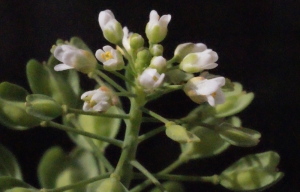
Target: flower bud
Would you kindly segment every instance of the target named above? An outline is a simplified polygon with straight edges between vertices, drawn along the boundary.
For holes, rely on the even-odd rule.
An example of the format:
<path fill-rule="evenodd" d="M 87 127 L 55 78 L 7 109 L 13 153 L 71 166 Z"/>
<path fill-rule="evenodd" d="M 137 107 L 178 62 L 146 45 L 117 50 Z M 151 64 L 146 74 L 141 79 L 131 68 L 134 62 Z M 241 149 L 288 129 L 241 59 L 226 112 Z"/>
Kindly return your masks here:
<path fill-rule="evenodd" d="M 181 62 L 184 57 L 191 53 L 202 52 L 207 49 L 206 45 L 202 43 L 196 43 L 198 44 L 190 43 L 184 43 L 177 46 L 174 52 L 174 56 L 176 57 L 178 62 Z"/>
<path fill-rule="evenodd" d="M 151 52 L 150 54 L 149 50 L 145 49 L 140 51 L 137 54 L 137 58 L 135 64 L 135 69 L 139 72 L 137 73 L 142 73 L 148 66 L 152 57 Z"/>
<path fill-rule="evenodd" d="M 39 94 L 31 94 L 33 95 L 28 95 L 26 98 L 26 112 L 31 115 L 36 117 L 42 120 L 48 121 L 53 119 L 61 115 L 62 113 L 62 108 L 55 100 L 48 96 Z"/>
<path fill-rule="evenodd" d="M 101 11 L 98 18 L 100 26 L 103 32 L 105 39 L 114 44 L 117 44 L 121 42 L 123 37 L 123 32 L 121 24 L 116 20 L 113 13 L 109 10 L 104 10 L 106 11 Z"/>
<path fill-rule="evenodd" d="M 54 51 L 54 57 L 64 63 L 56 65 L 54 68 L 55 71 L 61 71 L 75 68 L 76 70 L 86 74 L 92 72 L 96 69 L 97 62 L 95 58 L 91 52 L 84 50 L 68 45 L 60 45 L 62 46 L 57 46 Z"/>
<path fill-rule="evenodd" d="M 218 60 L 218 56 L 216 52 L 215 52 L 210 49 L 206 49 L 206 50 L 202 52 L 192 53 L 189 54 L 184 57 L 179 66 L 180 69 L 186 72 L 190 73 L 194 73 L 201 72 L 204 70 L 208 69 L 212 69 L 218 66 L 215 62 Z"/>
<path fill-rule="evenodd" d="M 171 139 L 177 142 L 182 143 L 200 142 L 200 140 L 197 136 L 190 132 L 186 130 L 187 129 L 183 127 L 172 122 L 167 122 L 165 126 L 166 126 L 166 135 Z"/>
<path fill-rule="evenodd" d="M 105 179 L 104 179 L 97 182 L 91 183 L 93 184 L 88 185 L 87 192 L 128 192 L 128 191 L 122 183 L 115 178 L 113 177 Z"/>
<path fill-rule="evenodd" d="M 135 33 L 131 35 L 130 38 L 130 47 L 136 50 L 144 46 L 144 40 L 142 36 L 136 33 Z"/>
<path fill-rule="evenodd" d="M 267 152 L 245 156 L 236 162 L 221 173 L 219 177 L 221 185 L 226 188 L 231 190 L 238 191 L 260 190 L 269 187 L 273 184 L 277 182 L 282 178 L 284 174 L 282 172 L 278 172 L 276 167 L 279 162 L 279 155 L 272 151 Z"/>
<path fill-rule="evenodd" d="M 114 49 L 110 46 L 104 46 L 103 49 L 98 49 L 95 54 L 96 58 L 103 63 L 104 67 L 104 69 L 111 71 L 119 70 L 123 69 L 125 64 L 121 53 L 117 50 Z"/>
<path fill-rule="evenodd" d="M 153 9 L 150 13 L 149 20 L 146 27 L 146 35 L 150 43 L 158 43 L 162 41 L 166 36 L 167 32 L 167 26 L 171 19 L 171 15 L 164 15 L 160 18 L 156 11 L 154 10 Z"/>
<path fill-rule="evenodd" d="M 151 54 L 155 56 L 161 56 L 163 53 L 164 49 L 162 45 L 160 44 L 157 44 L 153 45 L 150 49 Z"/>
<path fill-rule="evenodd" d="M 222 123 L 218 129 L 219 135 L 226 141 L 231 144 L 236 146 L 245 147 L 249 147 L 257 145 L 261 136 L 262 135 L 258 132 L 254 130 L 246 128 L 240 127 L 235 127 L 227 123 Z"/>
<path fill-rule="evenodd" d="M 144 70 L 142 74 L 138 77 L 138 81 L 140 85 L 144 88 L 146 92 L 150 92 L 154 90 L 156 88 L 162 85 L 165 75 L 164 73 L 160 74 L 158 73 L 156 69 L 155 69 L 148 68 Z"/>
<path fill-rule="evenodd" d="M 164 57 L 160 56 L 155 56 L 157 57 L 153 57 L 150 63 L 149 67 L 157 70 L 158 73 L 161 73 L 165 71 L 166 69 L 166 59 Z"/>
<path fill-rule="evenodd" d="M 166 76 L 168 80 L 169 83 L 170 81 L 170 83 L 178 85 L 183 83 L 194 77 L 194 75 L 189 73 L 183 72 L 182 70 L 176 69 L 174 69 L 166 72 Z"/>
<path fill-rule="evenodd" d="M 246 93 L 246 92 L 242 90 L 242 85 L 239 83 L 234 83 L 234 91 L 224 93 L 225 97 L 226 98 L 224 103 L 217 106 L 216 107 L 216 117 L 225 117 L 233 115 L 240 112 L 246 108 L 252 101 L 254 98 L 254 93 L 250 92 L 251 93 Z"/>

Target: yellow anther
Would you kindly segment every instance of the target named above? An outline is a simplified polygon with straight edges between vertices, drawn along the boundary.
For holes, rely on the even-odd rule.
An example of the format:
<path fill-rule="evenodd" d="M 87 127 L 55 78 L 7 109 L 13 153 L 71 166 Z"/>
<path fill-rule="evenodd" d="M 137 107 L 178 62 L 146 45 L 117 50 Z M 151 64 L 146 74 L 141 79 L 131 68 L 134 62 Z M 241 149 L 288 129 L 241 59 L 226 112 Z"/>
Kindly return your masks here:
<path fill-rule="evenodd" d="M 105 61 L 112 59 L 113 57 L 111 53 L 112 52 L 104 52 L 106 53 L 102 53 L 101 56 Z"/>
<path fill-rule="evenodd" d="M 153 76 L 153 80 L 156 82 L 158 79 L 156 76 Z"/>
<path fill-rule="evenodd" d="M 210 95 L 215 98 L 217 93 L 215 92 Z"/>

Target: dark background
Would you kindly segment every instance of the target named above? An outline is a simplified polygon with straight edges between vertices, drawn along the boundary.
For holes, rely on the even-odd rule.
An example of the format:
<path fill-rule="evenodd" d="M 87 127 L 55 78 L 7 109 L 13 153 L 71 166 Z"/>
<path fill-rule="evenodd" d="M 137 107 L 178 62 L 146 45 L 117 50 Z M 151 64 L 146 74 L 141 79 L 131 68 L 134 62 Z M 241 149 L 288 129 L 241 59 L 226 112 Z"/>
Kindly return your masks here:
<path fill-rule="evenodd" d="M 299 191 L 299 140 L 299 75 L 300 28 L 299 1 L 288 0 L 282 1 L 184 1 L 161 0 L 157 1 L 88 1 L 54 0 L 50 1 L 40 0 L 16 1 L 0 0 L 0 81 L 7 81 L 18 84 L 28 89 L 25 71 L 26 62 L 32 58 L 42 61 L 47 60 L 51 47 L 59 37 L 66 40 L 75 35 L 81 37 L 94 51 L 108 44 L 103 37 L 98 22 L 98 15 L 101 10 L 111 9 L 119 22 L 130 30 L 142 34 L 145 38 L 144 29 L 149 17 L 149 13 L 153 8 L 160 14 L 172 14 L 168 36 L 162 43 L 165 47 L 165 57 L 170 59 L 175 48 L 179 43 L 190 42 L 202 42 L 217 52 L 219 56 L 217 69 L 212 70 L 213 73 L 228 77 L 235 81 L 241 82 L 246 90 L 254 92 L 256 96 L 250 107 L 240 114 L 244 126 L 258 130 L 263 134 L 260 144 L 253 148 L 242 148 L 232 147 L 224 153 L 217 157 L 200 161 L 192 161 L 189 168 L 182 167 L 177 171 L 184 174 L 207 175 L 219 173 L 233 162 L 246 154 L 273 150 L 277 151 L 281 156 L 280 170 L 286 174 L 282 180 L 268 191 Z M 22 132 L 9 130 L 3 127 L 0 130 L 0 143 L 13 151 L 21 165 L 25 180 L 37 187 L 36 174 L 36 165 L 45 150 L 54 145 L 62 145 L 67 152 L 74 146 L 65 133 L 47 128 L 37 128 Z M 154 139 L 142 145 L 138 157 L 151 171 L 158 171 L 176 158 L 178 146 L 168 140 L 161 134 L 158 139 Z M 165 96 L 161 101 L 148 106 L 167 117 L 178 117 L 187 113 L 195 105 L 180 92 L 173 96 Z M 185 183 L 186 191 L 227 191 L 221 187 L 215 187 L 208 184 Z M 117 157 L 120 152 L 113 149 L 108 150 L 110 158 Z M 83 85 L 90 86 L 86 81 Z M 161 152 L 165 148 L 168 152 Z"/>

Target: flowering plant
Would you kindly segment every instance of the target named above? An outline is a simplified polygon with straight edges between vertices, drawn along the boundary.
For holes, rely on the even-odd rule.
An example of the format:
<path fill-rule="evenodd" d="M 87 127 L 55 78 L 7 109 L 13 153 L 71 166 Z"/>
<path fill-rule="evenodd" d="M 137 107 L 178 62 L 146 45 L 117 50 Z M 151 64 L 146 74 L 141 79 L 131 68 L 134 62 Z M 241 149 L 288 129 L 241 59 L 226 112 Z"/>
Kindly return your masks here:
<path fill-rule="evenodd" d="M 150 18 L 145 31 L 150 46 L 145 46 L 145 39 L 139 34 L 130 32 L 127 27 L 122 27 L 110 10 L 106 10 L 99 13 L 99 24 L 104 36 L 112 45 L 107 45 L 93 53 L 80 38 L 74 37 L 69 41 L 58 40 L 51 50 L 51 55 L 48 61 L 41 64 L 35 60 L 30 60 L 27 65 L 27 75 L 32 94 L 20 86 L 6 82 L 0 83 L 0 122 L 13 129 L 24 130 L 37 126 L 50 127 L 66 131 L 77 146 L 70 154 L 66 154 L 60 147 L 53 147 L 44 154 L 38 167 L 38 176 L 43 192 L 75 191 L 90 192 L 124 191 L 137 192 L 142 191 L 152 184 L 156 185 L 152 191 L 184 191 L 181 181 L 208 182 L 221 185 L 228 189 L 236 191 L 263 190 L 280 180 L 284 174 L 276 169 L 279 162 L 279 155 L 272 151 L 250 155 L 242 158 L 220 173 L 210 176 L 195 176 L 170 174 L 178 167 L 192 160 L 206 158 L 220 154 L 231 146 L 248 147 L 257 145 L 261 136 L 259 132 L 252 129 L 242 127 L 240 119 L 235 115 L 247 107 L 254 98 L 254 94 L 243 91 L 242 85 L 220 76 L 211 74 L 206 71 L 217 67 L 218 54 L 201 43 L 184 43 L 177 46 L 171 59 L 166 59 L 163 55 L 164 46 L 160 44 L 166 37 L 171 16 L 165 14 L 161 18 L 155 10 L 150 11 Z M 136 159 L 139 144 L 163 131 L 167 137 L 180 145 L 181 153 L 174 162 L 157 173 L 152 173 Z M 146 107 L 149 102 L 176 91 L 183 91 L 195 104 L 196 108 L 184 117 L 177 119 L 170 119 L 162 116 Z M 0 152 L 5 161 L 0 162 L 0 190 L 5 191 L 40 191 L 23 181 L 19 167 L 13 155 L 5 148 L 0 145 Z M 108 144 L 121 148 L 121 154 L 115 167 L 104 155 Z M 78 72 L 85 74 L 96 82 L 95 89 L 83 92 L 80 86 Z M 162 123 L 160 126 L 144 134 L 140 134 L 144 122 Z M 124 127 L 125 131 L 124 140 L 115 138 L 120 128 Z M 123 106 L 121 97 L 128 98 L 130 105 L 129 109 Z M 140 184 L 132 185 L 132 180 L 142 180 Z M 123 83 L 119 84 L 111 76 L 121 79 Z M 57 117 L 61 117 L 61 123 L 57 123 Z M 98 60 L 103 64 L 98 64 Z"/>

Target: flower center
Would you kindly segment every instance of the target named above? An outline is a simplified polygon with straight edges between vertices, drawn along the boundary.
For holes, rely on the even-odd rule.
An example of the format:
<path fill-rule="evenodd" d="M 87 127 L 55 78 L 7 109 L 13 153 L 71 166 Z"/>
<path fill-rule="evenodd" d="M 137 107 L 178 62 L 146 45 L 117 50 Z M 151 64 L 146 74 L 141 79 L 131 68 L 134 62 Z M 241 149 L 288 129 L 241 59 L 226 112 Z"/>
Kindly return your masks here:
<path fill-rule="evenodd" d="M 152 79 L 156 82 L 156 81 L 159 79 L 155 76 L 154 75 Z"/>
<path fill-rule="evenodd" d="M 112 59 L 113 57 L 111 53 L 112 52 L 104 52 L 106 53 L 102 53 L 101 56 L 105 61 Z"/>
<path fill-rule="evenodd" d="M 215 98 L 217 93 L 215 92 L 210 95 Z"/>

